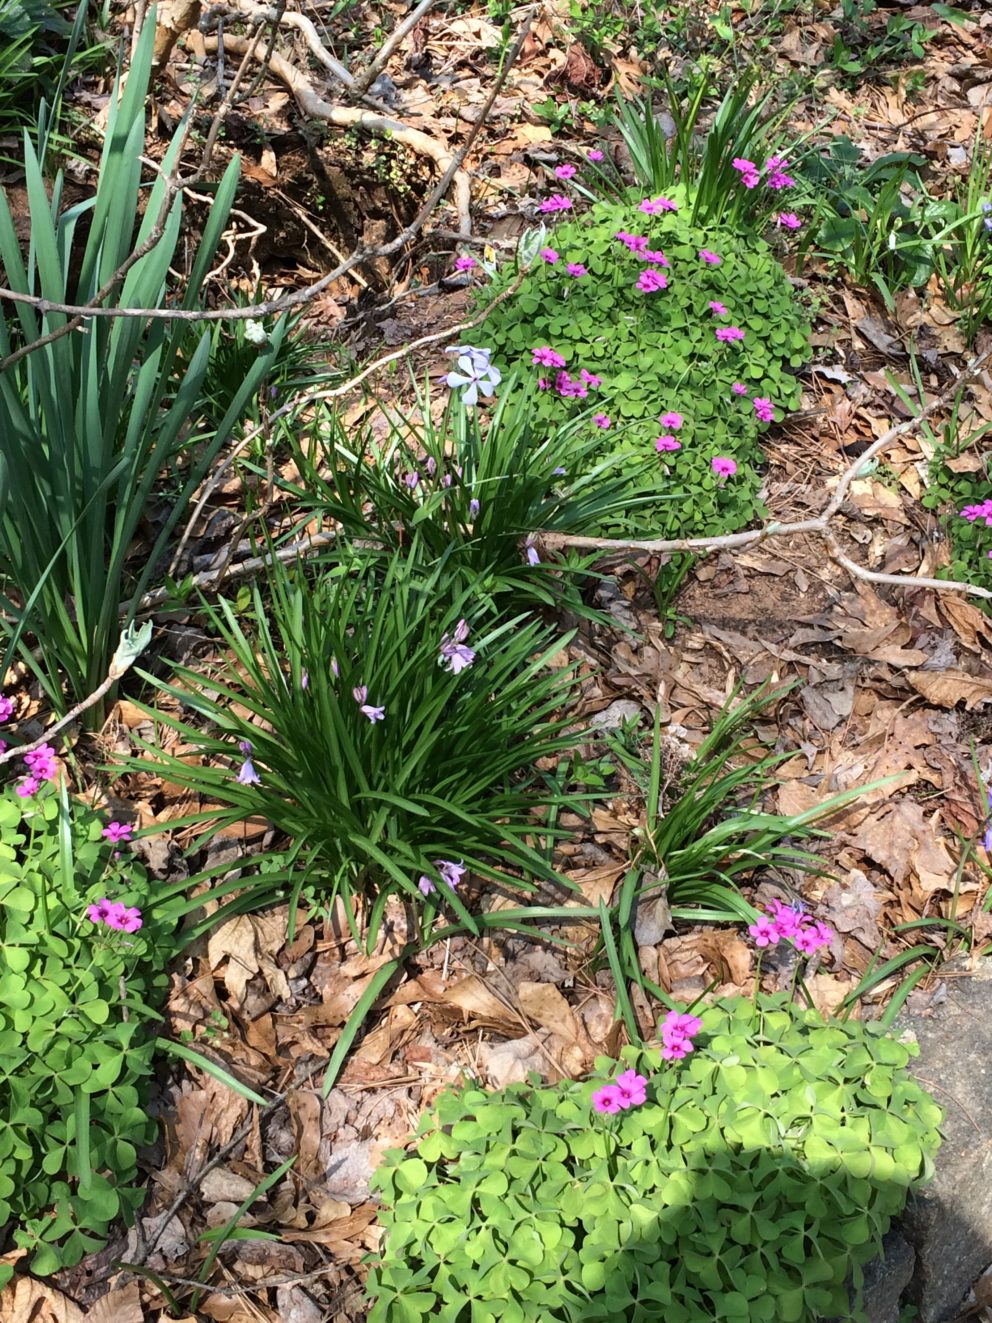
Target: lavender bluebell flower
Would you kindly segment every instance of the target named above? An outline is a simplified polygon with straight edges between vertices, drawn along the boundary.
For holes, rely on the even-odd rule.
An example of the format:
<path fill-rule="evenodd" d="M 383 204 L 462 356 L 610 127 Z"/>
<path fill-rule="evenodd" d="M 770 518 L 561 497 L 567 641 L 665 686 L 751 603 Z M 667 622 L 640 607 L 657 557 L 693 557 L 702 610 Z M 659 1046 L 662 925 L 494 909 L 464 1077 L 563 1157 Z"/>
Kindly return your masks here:
<path fill-rule="evenodd" d="M 253 764 L 251 756 L 253 749 L 252 742 L 243 739 L 239 744 L 239 750 L 244 756 L 244 760 L 238 773 L 237 778 L 238 783 L 244 785 L 261 785 L 261 780 Z"/>
<path fill-rule="evenodd" d="M 435 860 L 434 865 L 444 882 L 453 890 L 457 889 L 462 877 L 467 870 L 462 861 L 456 863 L 444 860 Z M 417 884 L 420 891 L 426 897 L 436 892 L 437 888 L 432 880 L 427 875 L 421 875 Z"/>
<path fill-rule="evenodd" d="M 452 636 L 444 633 L 439 649 L 443 666 L 456 675 L 473 664 L 476 654 L 474 650 L 466 646 L 465 641 L 468 636 L 469 628 L 465 619 L 459 619 Z"/>
<path fill-rule="evenodd" d="M 461 402 L 468 408 L 477 404 L 480 391 L 486 398 L 490 398 L 501 380 L 501 372 L 490 363 L 491 350 L 467 346 L 454 346 L 446 349 L 446 353 L 457 355 L 457 371 L 449 372 L 444 380 L 451 389 L 465 387 Z"/>
<path fill-rule="evenodd" d="M 469 503 L 469 516 L 474 519 L 479 515 L 480 509 L 480 503 L 478 499 L 472 498 Z"/>

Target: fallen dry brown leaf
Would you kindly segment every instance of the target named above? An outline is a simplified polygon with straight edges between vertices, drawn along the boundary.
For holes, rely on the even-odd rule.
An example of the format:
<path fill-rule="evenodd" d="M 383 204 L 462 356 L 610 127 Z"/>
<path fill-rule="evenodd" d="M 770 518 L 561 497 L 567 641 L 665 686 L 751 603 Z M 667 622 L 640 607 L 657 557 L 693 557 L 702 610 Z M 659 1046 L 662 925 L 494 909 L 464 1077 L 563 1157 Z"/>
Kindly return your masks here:
<path fill-rule="evenodd" d="M 523 981 L 517 988 L 518 1000 L 525 1015 L 539 1025 L 567 1041 L 579 1040 L 581 1031 L 573 1011 L 560 991 L 551 984 Z"/>
<path fill-rule="evenodd" d="M 904 674 L 912 687 L 930 702 L 945 708 L 953 708 L 960 702 L 964 702 L 967 710 L 972 710 L 982 704 L 992 700 L 992 680 L 974 676 L 959 670 L 939 671 L 908 671 Z"/>
<path fill-rule="evenodd" d="M 15 1276 L 0 1294 L 0 1323 L 85 1323 L 86 1316 L 76 1303 L 54 1288 L 36 1279 L 23 1276 Z"/>

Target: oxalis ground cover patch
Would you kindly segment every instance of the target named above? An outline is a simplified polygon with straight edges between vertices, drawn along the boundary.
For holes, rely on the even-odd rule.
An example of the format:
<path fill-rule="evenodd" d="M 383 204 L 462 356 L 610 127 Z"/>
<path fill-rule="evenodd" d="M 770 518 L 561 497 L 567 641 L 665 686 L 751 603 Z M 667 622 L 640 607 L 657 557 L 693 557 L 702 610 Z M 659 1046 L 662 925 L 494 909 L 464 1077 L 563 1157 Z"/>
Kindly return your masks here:
<path fill-rule="evenodd" d="M 808 319 L 784 270 L 763 238 L 742 231 L 688 222 L 689 196 L 680 185 L 667 196 L 593 205 L 584 216 L 558 224 L 543 240 L 516 293 L 494 308 L 482 331 L 495 363 L 514 375 L 506 389 L 527 394 L 535 415 L 553 426 L 580 413 L 602 437 L 601 453 L 631 456 L 632 495 L 654 489 L 663 500 L 635 516 L 612 518 L 600 533 L 649 533 L 661 537 L 713 534 L 746 526 L 759 507 L 762 430 L 798 406 L 801 388 L 795 374 L 810 354 Z M 484 297 L 499 295 L 521 274 L 516 266 L 499 271 Z M 657 472 L 645 474 L 641 466 L 645 453 L 657 454 Z"/>

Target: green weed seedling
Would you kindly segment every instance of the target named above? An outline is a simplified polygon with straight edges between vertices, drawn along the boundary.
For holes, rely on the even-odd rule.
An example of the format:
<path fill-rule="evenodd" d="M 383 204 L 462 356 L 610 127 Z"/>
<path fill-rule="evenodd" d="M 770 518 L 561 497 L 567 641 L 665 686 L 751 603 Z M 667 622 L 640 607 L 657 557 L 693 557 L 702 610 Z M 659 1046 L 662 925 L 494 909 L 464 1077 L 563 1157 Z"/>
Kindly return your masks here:
<path fill-rule="evenodd" d="M 385 1236 L 369 1273 L 370 1323 L 465 1323 L 479 1318 L 511 1323 L 695 1323 L 716 1318 L 734 1323 L 808 1323 L 825 1316 L 853 1318 L 847 1280 L 878 1252 L 885 1232 L 913 1188 L 931 1175 L 942 1111 L 906 1071 L 913 1049 L 857 1022 L 830 1022 L 777 996 L 724 1000 L 697 1011 L 702 1022 L 691 1054 L 677 1061 L 656 1045 L 624 1048 L 620 1061 L 597 1060 L 596 1079 L 541 1087 L 534 1081 L 490 1093 L 472 1086 L 442 1095 L 422 1123 L 409 1153 L 392 1149 L 375 1176 Z M 641 1084 L 615 1114 L 600 1114 L 592 1102 L 617 1071 Z"/>

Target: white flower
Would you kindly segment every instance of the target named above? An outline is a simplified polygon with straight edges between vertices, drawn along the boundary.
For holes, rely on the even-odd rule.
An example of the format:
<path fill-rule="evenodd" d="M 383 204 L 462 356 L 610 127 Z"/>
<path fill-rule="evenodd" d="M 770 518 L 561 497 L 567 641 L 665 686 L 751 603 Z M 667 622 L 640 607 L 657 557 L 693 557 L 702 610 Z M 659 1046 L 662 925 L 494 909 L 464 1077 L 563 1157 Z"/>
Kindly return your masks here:
<path fill-rule="evenodd" d="M 258 346 L 265 344 L 267 340 L 267 334 L 262 324 L 252 319 L 246 319 L 245 324 L 245 336 L 248 341 Z"/>
<path fill-rule="evenodd" d="M 473 407 L 478 401 L 479 391 L 488 398 L 492 396 L 496 386 L 501 382 L 501 372 L 490 363 L 491 350 L 467 346 L 448 347 L 445 352 L 451 354 L 457 354 L 457 371 L 450 372 L 445 379 L 447 385 L 452 388 L 466 387 L 461 400 L 466 407 Z"/>

